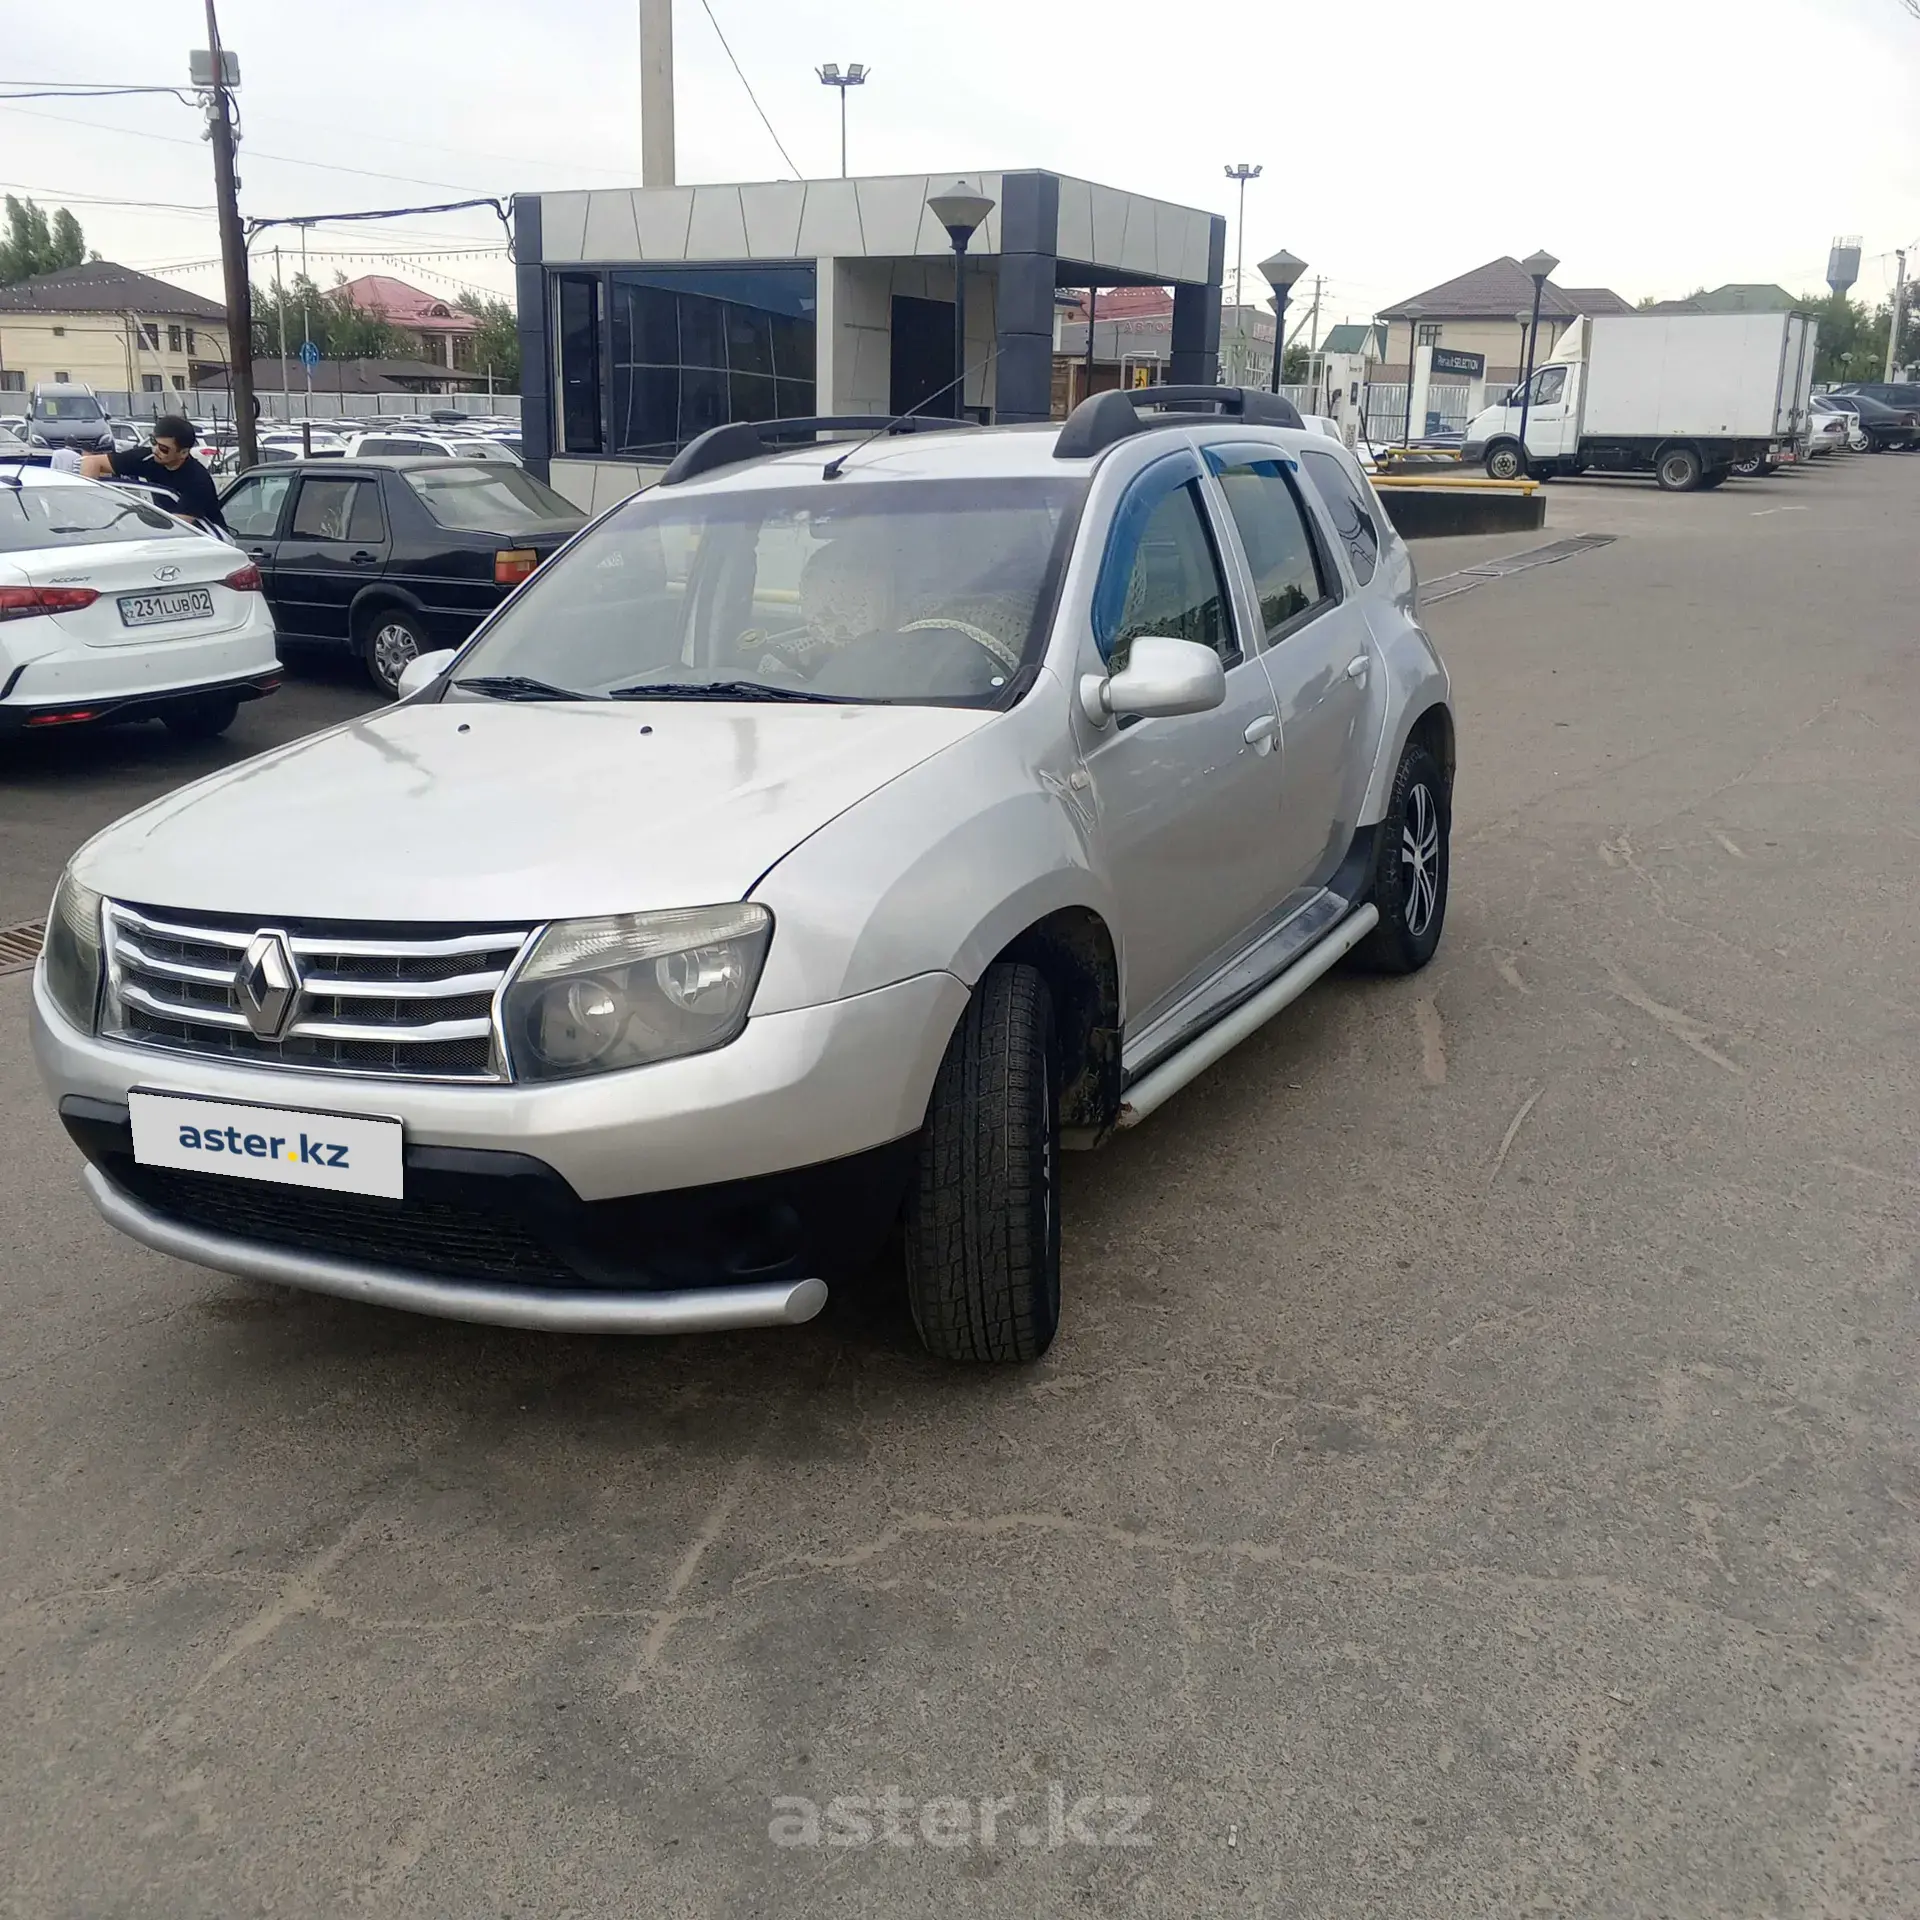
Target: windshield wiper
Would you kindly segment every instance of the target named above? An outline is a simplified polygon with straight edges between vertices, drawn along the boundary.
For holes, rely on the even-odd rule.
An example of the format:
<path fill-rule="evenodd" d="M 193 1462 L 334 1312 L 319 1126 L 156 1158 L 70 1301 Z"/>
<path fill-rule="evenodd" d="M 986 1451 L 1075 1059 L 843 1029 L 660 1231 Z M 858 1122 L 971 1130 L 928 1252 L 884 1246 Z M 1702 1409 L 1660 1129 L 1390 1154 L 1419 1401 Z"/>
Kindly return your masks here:
<path fill-rule="evenodd" d="M 861 704 L 855 698 L 763 681 L 732 680 L 706 683 L 639 683 L 611 690 L 604 698 L 620 700 L 670 700 L 744 702 L 761 701 L 836 704 Z"/>
<path fill-rule="evenodd" d="M 577 691 L 557 686 L 539 679 L 520 675 L 462 677 L 453 683 L 456 688 L 503 700 L 528 701 L 574 701 L 587 697 Z"/>

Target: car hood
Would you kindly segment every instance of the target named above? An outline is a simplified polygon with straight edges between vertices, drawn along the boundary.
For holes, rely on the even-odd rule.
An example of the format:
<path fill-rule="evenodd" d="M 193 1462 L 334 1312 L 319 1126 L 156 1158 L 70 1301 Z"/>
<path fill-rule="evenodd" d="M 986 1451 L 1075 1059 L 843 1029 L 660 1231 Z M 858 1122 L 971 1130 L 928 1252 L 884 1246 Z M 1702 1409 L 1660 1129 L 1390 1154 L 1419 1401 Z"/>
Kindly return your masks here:
<path fill-rule="evenodd" d="M 504 921 L 592 915 L 704 904 L 742 898 L 771 865 L 849 806 L 989 721 L 991 713 L 940 708 L 658 703 L 521 704 L 466 702 L 402 705 L 292 744 L 180 790 L 105 830 L 75 860 L 83 884 L 124 901 L 274 920 L 306 917 L 379 921 Z"/>

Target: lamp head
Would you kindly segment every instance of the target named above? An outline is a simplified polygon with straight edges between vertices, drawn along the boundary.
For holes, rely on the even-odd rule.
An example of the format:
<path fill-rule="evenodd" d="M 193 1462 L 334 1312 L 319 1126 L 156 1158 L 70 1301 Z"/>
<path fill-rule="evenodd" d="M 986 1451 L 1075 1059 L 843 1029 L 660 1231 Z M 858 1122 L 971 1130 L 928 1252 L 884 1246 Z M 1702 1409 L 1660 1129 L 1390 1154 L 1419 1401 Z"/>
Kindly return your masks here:
<path fill-rule="evenodd" d="M 938 194 L 930 196 L 927 204 L 958 246 L 962 246 L 986 219 L 996 202 L 972 183 L 960 178 Z"/>
<path fill-rule="evenodd" d="M 1536 251 L 1521 262 L 1523 269 L 1537 284 L 1547 279 L 1561 262 L 1556 257 L 1543 249 Z"/>

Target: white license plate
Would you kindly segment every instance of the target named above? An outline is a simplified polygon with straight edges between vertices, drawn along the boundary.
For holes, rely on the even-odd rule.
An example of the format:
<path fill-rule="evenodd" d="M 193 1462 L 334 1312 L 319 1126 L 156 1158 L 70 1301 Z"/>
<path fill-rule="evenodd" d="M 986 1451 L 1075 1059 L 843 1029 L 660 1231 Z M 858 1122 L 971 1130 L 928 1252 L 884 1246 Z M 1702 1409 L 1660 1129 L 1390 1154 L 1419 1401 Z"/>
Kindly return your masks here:
<path fill-rule="evenodd" d="M 126 627 L 137 627 L 213 617 L 215 611 L 210 588 L 199 587 L 123 596 L 118 601 L 121 620 Z"/>
<path fill-rule="evenodd" d="M 136 1163 L 300 1187 L 400 1199 L 403 1195 L 403 1127 L 398 1119 L 343 1115 L 133 1089 L 128 1096 Z"/>

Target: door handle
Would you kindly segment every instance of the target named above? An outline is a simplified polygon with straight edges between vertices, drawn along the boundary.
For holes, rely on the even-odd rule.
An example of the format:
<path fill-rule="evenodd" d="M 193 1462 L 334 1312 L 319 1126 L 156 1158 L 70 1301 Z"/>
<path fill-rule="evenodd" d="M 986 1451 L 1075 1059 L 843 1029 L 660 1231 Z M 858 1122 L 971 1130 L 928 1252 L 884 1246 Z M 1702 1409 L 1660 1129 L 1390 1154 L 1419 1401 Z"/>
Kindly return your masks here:
<path fill-rule="evenodd" d="M 1367 655 L 1362 654 L 1350 661 L 1346 668 L 1347 677 L 1356 681 L 1365 681 L 1371 664 Z"/>
<path fill-rule="evenodd" d="M 1277 715 L 1267 714 L 1258 717 L 1246 727 L 1243 737 L 1247 743 L 1263 754 L 1270 751 L 1280 727 Z"/>
<path fill-rule="evenodd" d="M 370 565 L 376 563 L 379 556 L 374 552 L 364 549 L 354 551 L 349 557 L 351 565 Z"/>

